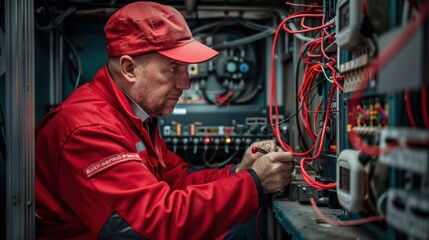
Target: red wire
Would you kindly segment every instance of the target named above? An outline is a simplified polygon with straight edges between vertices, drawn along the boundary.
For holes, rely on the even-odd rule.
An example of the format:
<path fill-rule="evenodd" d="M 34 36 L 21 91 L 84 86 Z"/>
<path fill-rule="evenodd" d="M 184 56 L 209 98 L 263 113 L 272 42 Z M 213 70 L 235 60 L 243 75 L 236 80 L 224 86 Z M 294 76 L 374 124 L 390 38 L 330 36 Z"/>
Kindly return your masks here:
<path fill-rule="evenodd" d="M 411 97 L 409 88 L 405 90 L 404 98 L 406 106 L 406 110 L 408 118 L 413 129 L 417 127 L 417 125 L 414 118 L 412 111 L 411 102 L 410 97 Z"/>
<path fill-rule="evenodd" d="M 314 210 L 321 219 L 327 223 L 332 225 L 339 226 L 352 226 L 373 222 L 380 221 L 384 221 L 385 219 L 385 215 L 383 215 L 373 216 L 356 220 L 340 221 L 336 221 L 329 218 L 321 212 L 316 203 L 314 199 L 315 198 L 310 198 L 310 201 L 312 206 Z"/>
<path fill-rule="evenodd" d="M 375 108 L 383 117 L 388 118 L 389 116 L 389 115 L 388 111 L 385 111 L 378 102 L 375 106 Z"/>
<path fill-rule="evenodd" d="M 334 21 L 317 27 L 310 28 L 304 25 L 305 18 L 321 17 L 324 23 L 324 16 L 321 10 L 313 10 L 309 8 L 291 15 L 280 23 L 275 33 L 273 41 L 271 56 L 271 73 L 269 97 L 269 115 L 273 116 L 273 107 L 275 114 L 275 120 L 271 117 L 269 119 L 272 130 L 275 136 L 279 141 L 280 145 L 287 151 L 291 152 L 295 156 L 299 156 L 304 157 L 313 152 L 317 144 L 319 144 L 317 154 L 310 158 L 303 158 L 301 162 L 301 166 L 304 178 L 309 185 L 318 188 L 327 189 L 336 187 L 336 183 L 324 184 L 313 180 L 306 172 L 303 165 L 308 161 L 316 159 L 320 155 L 323 148 L 327 125 L 329 117 L 330 107 L 336 87 L 342 90 L 342 87 L 338 82 L 343 76 L 337 77 L 337 70 L 333 67 L 336 63 L 336 59 L 328 56 L 324 51 L 323 46 L 324 36 L 326 35 L 330 41 L 334 39 L 325 29 L 334 24 Z M 278 36 L 282 28 L 288 33 L 293 34 L 308 32 L 318 30 L 322 30 L 322 37 L 306 43 L 301 46 L 300 53 L 300 57 L 302 61 L 306 66 L 302 83 L 296 98 L 301 104 L 302 110 L 299 115 L 302 120 L 303 124 L 310 136 L 313 136 L 314 142 L 313 146 L 307 151 L 303 153 L 294 152 L 292 148 L 281 139 L 279 124 L 278 109 L 276 92 L 275 69 L 275 54 Z M 321 134 L 320 143 L 316 143 L 316 136 L 311 129 L 311 125 L 307 107 L 309 98 L 305 93 L 310 90 L 314 80 L 320 72 L 319 68 L 320 64 L 315 63 L 314 61 L 322 62 L 322 57 L 326 58 L 329 62 L 327 65 L 331 71 L 334 84 L 331 89 L 323 128 Z M 295 18 L 301 18 L 302 27 L 306 29 L 291 31 L 286 25 L 288 21 Z M 306 48 L 309 48 L 309 52 L 303 53 Z M 319 48 L 321 48 L 320 53 L 316 53 Z"/>
<path fill-rule="evenodd" d="M 317 133 L 317 121 L 318 115 L 321 109 L 322 105 L 322 101 L 320 101 L 317 108 L 314 118 L 313 123 L 313 131 L 314 135 L 317 135 L 315 136 L 319 135 Z"/>
<path fill-rule="evenodd" d="M 334 24 L 334 22 L 330 22 L 326 24 L 325 24 L 315 27 L 298 30 L 292 31 L 294 30 L 289 29 L 286 24 L 283 25 L 283 29 L 287 32 L 291 34 L 304 33 L 313 31 L 317 30 L 321 30 Z M 322 17 L 326 16 L 323 14 L 319 14 L 307 13 L 305 14 L 295 14 L 288 17 L 284 20 L 288 21 L 294 18 L 306 17 L 311 18 L 315 18 Z"/>
<path fill-rule="evenodd" d="M 326 131 L 327 125 L 329 121 L 330 109 L 332 101 L 335 91 L 335 85 L 332 85 L 329 96 L 328 101 L 326 108 L 325 120 L 324 123 L 321 136 L 320 137 L 320 142 L 317 147 L 319 147 L 317 152 L 313 157 L 305 158 L 301 159 L 300 166 L 300 168 L 303 178 L 307 184 L 317 189 L 329 189 L 334 188 L 336 187 L 336 183 L 334 183 L 324 184 L 313 179 L 309 176 L 305 169 L 304 165 L 307 161 L 311 161 L 317 159 L 320 155 L 323 148 Z"/>
<path fill-rule="evenodd" d="M 426 128 L 429 128 L 429 121 L 427 101 L 427 90 L 425 85 L 423 84 L 422 83 L 421 90 L 421 104 L 424 124 Z"/>
<path fill-rule="evenodd" d="M 308 113 L 309 112 L 307 107 L 308 105 L 309 98 L 309 94 L 304 93 L 310 90 L 315 78 L 316 74 L 315 70 L 319 68 L 320 64 L 318 64 L 310 67 L 309 68 L 307 67 L 304 74 L 304 80 L 299 90 L 298 95 L 298 100 L 300 101 L 302 110 L 301 111 L 299 115 L 302 120 L 303 125 L 309 135 L 313 141 L 314 143 L 316 139 L 316 135 L 314 135 L 312 130 L 311 127 L 310 119 Z"/>
<path fill-rule="evenodd" d="M 428 15 L 429 7 L 429 1 L 426 0 L 422 5 L 416 18 L 412 19 L 408 25 L 395 40 L 391 42 L 380 55 L 364 68 L 365 74 L 364 73 L 359 88 L 360 90 L 355 91 L 351 94 L 349 106 L 354 106 L 358 105 L 365 89 L 368 85 L 371 76 L 375 76 L 381 69 L 385 67 L 390 60 L 394 58 L 394 57 L 411 38 L 424 22 Z M 382 149 L 377 146 L 372 146 L 366 143 L 354 129 L 356 125 L 356 109 L 353 109 L 349 112 L 348 123 L 351 127 L 352 131 L 349 131 L 349 139 L 352 145 L 357 149 L 361 150 L 364 154 L 372 156 L 377 156 L 381 153 L 384 153 L 392 149 L 388 147 Z"/>
<path fill-rule="evenodd" d="M 362 105 L 358 105 L 357 107 L 356 105 L 356 110 L 361 114 L 368 118 L 370 115 L 370 110 L 365 110 L 360 106 Z"/>
<path fill-rule="evenodd" d="M 367 1 L 365 0 L 363 0 L 362 5 L 362 14 L 363 16 L 367 15 Z"/>
<path fill-rule="evenodd" d="M 332 75 L 334 82 L 335 85 L 343 92 L 344 92 L 344 89 L 343 88 L 338 81 L 340 80 L 336 77 L 337 72 L 333 66 L 330 66 L 332 65 L 328 63 L 326 66 L 332 71 Z"/>
<path fill-rule="evenodd" d="M 273 107 L 275 111 L 275 123 L 273 122 L 273 118 L 269 117 L 270 125 L 273 133 L 275 137 L 279 140 L 279 144 L 280 144 L 282 148 L 291 153 L 295 156 L 306 156 L 312 152 L 315 147 L 315 143 L 308 151 L 301 153 L 294 152 L 292 148 L 282 140 L 279 127 L 279 117 L 276 93 L 275 70 L 275 51 L 277 43 L 278 36 L 282 27 L 282 25 L 286 23 L 286 18 L 279 25 L 274 36 L 273 41 L 271 56 L 271 76 L 270 83 L 269 100 L 270 98 L 269 105 L 269 116 L 274 116 L 273 115 Z"/>
<path fill-rule="evenodd" d="M 259 228 L 259 220 L 263 207 L 262 205 L 261 208 L 260 206 L 256 216 L 256 231 L 258 239 L 261 240 L 263 239 L 260 233 Z"/>

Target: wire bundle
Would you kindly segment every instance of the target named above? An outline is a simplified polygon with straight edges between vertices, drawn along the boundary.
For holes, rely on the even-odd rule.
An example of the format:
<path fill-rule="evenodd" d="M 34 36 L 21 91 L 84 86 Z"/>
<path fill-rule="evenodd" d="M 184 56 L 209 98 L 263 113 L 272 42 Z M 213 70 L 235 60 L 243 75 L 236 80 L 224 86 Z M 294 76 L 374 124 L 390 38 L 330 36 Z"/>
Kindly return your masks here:
<path fill-rule="evenodd" d="M 280 23 L 275 34 L 272 49 L 270 91 L 270 102 L 269 115 L 273 116 L 273 108 L 276 116 L 274 119 L 270 118 L 271 127 L 274 134 L 283 148 L 298 157 L 302 157 L 300 164 L 302 175 L 305 181 L 311 186 L 318 189 L 328 189 L 336 187 L 336 183 L 325 184 L 311 178 L 305 169 L 306 165 L 320 156 L 324 145 L 324 141 L 331 111 L 331 105 L 334 94 L 337 89 L 343 90 L 340 81 L 342 77 L 338 76 L 338 72 L 335 67 L 337 58 L 328 56 L 325 51 L 324 42 L 328 41 L 329 43 L 335 41 L 335 36 L 328 33 L 327 28 L 333 26 L 334 22 L 325 23 L 325 16 L 323 12 L 322 6 L 318 6 L 288 3 L 285 4 L 300 7 L 305 7 L 306 9 L 298 11 L 290 15 Z M 311 39 L 301 46 L 300 53 L 300 57 L 305 66 L 304 74 L 302 83 L 297 94 L 297 99 L 299 104 L 303 110 L 299 114 L 302 123 L 306 131 L 309 135 L 313 143 L 312 147 L 307 152 L 296 152 L 286 143 L 282 140 L 279 127 L 279 117 L 276 92 L 275 71 L 275 55 L 277 39 L 282 29 L 290 34 L 300 34 L 304 33 L 315 32 L 319 34 L 320 38 Z M 316 78 L 322 73 L 326 80 L 332 83 L 325 112 L 323 127 L 319 134 L 314 123 L 317 122 L 318 113 L 314 115 L 312 126 L 308 107 L 309 95 L 304 93 L 312 89 Z M 314 18 L 321 19 L 322 25 L 315 27 L 310 27 L 305 24 L 306 20 Z M 301 29 L 291 29 L 288 25 L 290 21 L 295 19 L 300 19 Z M 320 112 L 322 105 L 322 101 L 319 101 L 316 113 Z M 329 69 L 331 74 L 329 78 L 325 69 Z M 315 152 L 314 156 L 308 157 L 312 152 Z"/>
<path fill-rule="evenodd" d="M 306 172 L 305 167 L 309 162 L 317 159 L 320 155 L 323 149 L 329 116 L 332 111 L 331 106 L 334 93 L 337 89 L 344 91 L 341 82 L 343 76 L 340 76 L 335 66 L 337 62 L 335 56 L 331 57 L 326 53 L 324 43 L 326 42 L 331 43 L 336 40 L 334 34 L 329 34 L 327 29 L 336 23 L 332 21 L 325 23 L 325 17 L 322 6 L 305 5 L 286 2 L 287 5 L 307 8 L 291 14 L 280 23 L 275 34 L 272 48 L 270 90 L 270 106 L 269 113 L 272 117 L 274 108 L 275 118 L 270 118 L 270 124 L 274 134 L 283 148 L 297 157 L 302 157 L 300 165 L 302 175 L 307 184 L 318 189 L 328 189 L 336 187 L 336 183 L 325 184 L 314 180 Z M 315 32 L 321 36 L 315 39 L 309 38 L 303 39 L 302 34 L 299 39 L 307 41 L 300 47 L 300 59 L 305 65 L 303 80 L 297 95 L 298 103 L 304 111 L 299 112 L 300 120 L 311 139 L 313 144 L 309 150 L 304 152 L 296 152 L 286 143 L 282 140 L 279 127 L 275 75 L 275 54 L 278 36 L 282 30 L 290 34 L 297 35 L 304 33 Z M 348 123 L 352 130 L 349 133 L 349 138 L 352 145 L 366 155 L 375 156 L 393 150 L 390 148 L 381 149 L 377 146 L 370 145 L 363 140 L 357 132 L 353 130 L 357 123 L 356 119 L 358 109 L 352 106 L 359 106 L 359 102 L 367 86 L 371 76 L 375 76 L 398 52 L 424 22 L 428 15 L 429 9 L 429 1 L 426 1 L 421 4 L 416 17 L 412 20 L 395 41 L 394 41 L 369 64 L 365 67 L 363 76 L 359 90 L 352 93 L 349 104 L 351 110 L 348 114 Z M 319 137 L 316 124 L 318 115 L 322 106 L 322 102 L 319 102 L 312 124 L 308 113 L 312 111 L 307 108 L 309 99 L 308 95 L 303 93 L 311 89 L 314 84 L 314 79 L 322 73 L 325 79 L 332 83 L 327 103 L 323 112 L 325 113 L 324 123 Z M 426 101 L 427 97 L 427 90 L 424 85 L 421 90 L 421 97 L 423 118 L 425 127 L 429 129 L 429 118 Z M 413 127 L 416 126 L 410 107 L 410 93 L 406 90 L 405 97 L 407 114 Z M 315 27 L 310 27 L 305 24 L 306 19 L 321 19 L 322 24 Z M 291 21 L 299 18 L 301 29 L 297 29 Z"/>

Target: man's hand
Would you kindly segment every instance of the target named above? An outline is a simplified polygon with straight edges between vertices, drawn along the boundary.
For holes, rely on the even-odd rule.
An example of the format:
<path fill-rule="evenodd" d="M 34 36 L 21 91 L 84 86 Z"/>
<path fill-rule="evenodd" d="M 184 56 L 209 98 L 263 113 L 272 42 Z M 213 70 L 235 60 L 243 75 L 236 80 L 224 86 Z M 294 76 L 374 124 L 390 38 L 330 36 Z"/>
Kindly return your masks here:
<path fill-rule="evenodd" d="M 265 141 L 254 142 L 251 146 L 247 148 L 243 156 L 242 160 L 240 164 L 236 169 L 236 173 L 237 172 L 244 169 L 252 167 L 256 160 L 257 159 L 263 155 L 264 154 L 257 152 L 259 153 L 253 154 L 251 150 L 252 146 L 257 146 L 257 147 L 265 150 L 268 152 L 283 151 L 282 149 L 277 146 L 274 140 L 267 140 Z"/>
<path fill-rule="evenodd" d="M 292 178 L 291 176 L 293 163 L 293 157 L 291 153 L 287 152 L 271 152 L 262 156 L 256 160 L 252 168 L 258 176 L 262 186 L 264 193 L 273 193 L 281 190 L 287 185 L 291 182 Z"/>

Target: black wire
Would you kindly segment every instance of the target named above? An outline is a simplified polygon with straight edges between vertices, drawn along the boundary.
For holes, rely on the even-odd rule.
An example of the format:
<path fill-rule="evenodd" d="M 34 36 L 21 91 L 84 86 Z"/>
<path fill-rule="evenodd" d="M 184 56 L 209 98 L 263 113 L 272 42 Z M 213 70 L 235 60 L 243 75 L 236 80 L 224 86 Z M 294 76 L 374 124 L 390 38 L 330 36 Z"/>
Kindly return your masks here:
<path fill-rule="evenodd" d="M 205 166 L 203 165 L 196 165 L 192 163 L 191 162 L 188 157 L 187 152 L 187 148 L 184 148 L 183 151 L 183 158 L 190 168 L 194 169 L 195 170 L 200 170 L 205 169 Z"/>
<path fill-rule="evenodd" d="M 72 7 L 70 7 L 62 14 L 66 14 L 70 8 L 72 12 L 69 12 L 67 16 L 63 16 L 65 17 L 59 22 L 58 23 L 51 8 L 46 0 L 43 0 L 44 4 L 52 22 L 52 26 L 50 27 L 44 27 L 38 26 L 37 21 L 36 22 L 36 28 L 43 31 L 55 30 L 59 32 L 63 37 L 64 41 L 68 44 L 71 51 L 76 59 L 77 69 L 77 76 L 74 82 L 75 84 L 73 85 L 75 90 L 77 88 L 80 81 L 83 77 L 81 72 L 82 68 L 81 65 L 81 61 L 78 54 L 76 49 L 68 38 L 63 31 L 61 26 L 65 18 L 70 15 L 77 10 L 76 9 L 76 8 L 72 9 Z"/>
<path fill-rule="evenodd" d="M 305 152 L 308 151 L 309 148 L 306 143 L 305 140 L 304 136 L 302 132 L 300 122 L 298 118 L 296 118 L 296 122 L 298 133 L 298 141 L 300 141 L 301 148 L 302 147 L 304 147 L 303 151 Z M 296 75 L 295 78 L 295 92 L 298 93 L 299 75 L 299 71 L 302 60 L 300 57 L 298 60 L 297 66 L 295 70 Z M 295 115 L 303 108 L 299 109 L 298 108 L 298 104 L 295 104 L 295 111 L 296 111 Z M 309 45 L 308 45 L 304 48 L 303 53 L 307 51 Z"/>
<path fill-rule="evenodd" d="M 204 159 L 204 163 L 207 167 L 212 168 L 219 168 L 224 166 L 230 163 L 235 158 L 239 151 L 239 150 L 238 146 L 232 155 L 228 157 L 228 158 L 223 161 L 216 164 L 212 164 Z M 213 156 L 214 158 L 214 155 Z"/>
<path fill-rule="evenodd" d="M 1 127 L 4 129 L 4 137 L 2 131 L 0 131 L 0 152 L 4 160 L 6 161 L 6 139 L 6 131 L 4 117 L 2 107 L 0 103 L 0 115 L 1 119 L 0 126 Z"/>
<path fill-rule="evenodd" d="M 203 86 L 205 87 L 201 87 L 200 89 L 203 97 L 206 101 L 208 104 L 212 104 L 212 105 L 216 104 L 216 102 L 209 98 L 206 91 L 207 90 L 207 86 Z M 204 85 L 206 84 L 205 82 Z"/>
<path fill-rule="evenodd" d="M 296 117 L 302 109 L 303 107 L 303 105 L 300 106 L 300 107 L 295 113 L 291 115 L 287 118 L 278 122 L 279 123 L 281 123 L 286 122 L 294 117 Z M 326 80 L 322 80 L 318 82 L 312 88 L 308 90 L 304 93 L 304 97 L 311 91 L 315 88 L 320 84 L 324 82 Z M 311 105 L 317 95 L 320 95 L 317 93 L 315 93 L 311 98 L 310 102 L 307 105 L 307 107 Z M 297 105 L 298 107 L 298 104 Z"/>

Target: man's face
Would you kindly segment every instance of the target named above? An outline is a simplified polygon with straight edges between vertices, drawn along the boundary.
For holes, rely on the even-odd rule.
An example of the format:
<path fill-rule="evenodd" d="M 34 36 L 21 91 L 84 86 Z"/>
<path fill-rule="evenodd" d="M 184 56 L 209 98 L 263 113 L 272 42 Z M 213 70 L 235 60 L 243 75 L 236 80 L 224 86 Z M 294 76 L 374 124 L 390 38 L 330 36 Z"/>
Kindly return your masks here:
<path fill-rule="evenodd" d="M 158 53 L 153 53 L 144 64 L 140 64 L 137 70 L 137 79 L 136 83 L 131 90 L 133 99 L 152 117 L 157 117 L 172 113 L 184 89 L 189 89 L 191 85 L 189 79 L 187 68 L 187 65 L 170 59 Z"/>

